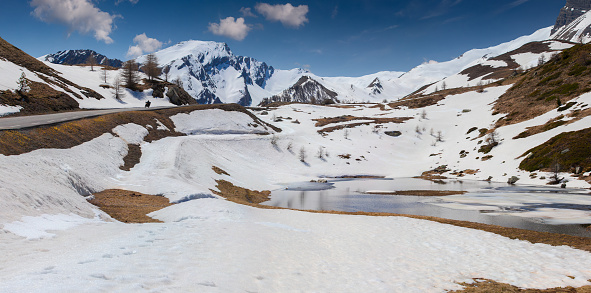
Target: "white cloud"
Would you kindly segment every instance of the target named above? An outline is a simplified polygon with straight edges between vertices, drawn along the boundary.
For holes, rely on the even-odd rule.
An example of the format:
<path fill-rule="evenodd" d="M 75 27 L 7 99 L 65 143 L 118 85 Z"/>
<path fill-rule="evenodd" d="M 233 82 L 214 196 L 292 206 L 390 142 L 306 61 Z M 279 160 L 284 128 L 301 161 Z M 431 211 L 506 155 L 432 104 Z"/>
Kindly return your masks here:
<path fill-rule="evenodd" d="M 253 13 L 251 8 L 242 7 L 240 10 L 240 12 L 243 16 L 244 17 L 256 17 L 254 18 L 258 17 Z"/>
<path fill-rule="evenodd" d="M 142 55 L 145 53 L 150 53 L 154 52 L 158 50 L 162 47 L 163 43 L 154 38 L 150 38 L 144 33 L 136 36 L 132 41 L 137 45 L 133 46 L 130 46 L 126 56 L 134 58 Z"/>
<path fill-rule="evenodd" d="M 251 27 L 245 24 L 244 18 L 240 18 L 234 19 L 234 17 L 228 17 L 224 19 L 220 19 L 220 23 L 209 23 L 208 30 L 214 34 L 225 36 L 236 40 L 241 41 L 246 37 L 251 29 Z"/>
<path fill-rule="evenodd" d="M 88 0 L 31 0 L 30 5 L 35 8 L 32 13 L 35 17 L 44 22 L 51 23 L 53 22 L 68 25 L 70 32 L 75 31 L 85 34 L 93 31 L 95 39 L 110 44 L 114 42 L 109 36 L 113 28 L 113 20 L 119 16 L 110 14 L 102 11 L 96 7 Z"/>
<path fill-rule="evenodd" d="M 114 3 L 117 5 L 118 5 L 123 2 L 128 1 L 133 4 L 136 4 L 140 1 L 138 0 L 118 0 Z"/>
<path fill-rule="evenodd" d="M 289 3 L 283 5 L 279 4 L 275 5 L 271 5 L 266 3 L 258 3 L 255 7 L 256 11 L 265 16 L 267 20 L 274 21 L 279 21 L 285 26 L 297 28 L 309 21 L 306 16 L 309 10 L 307 5 L 300 5 L 296 7 L 293 6 Z"/>

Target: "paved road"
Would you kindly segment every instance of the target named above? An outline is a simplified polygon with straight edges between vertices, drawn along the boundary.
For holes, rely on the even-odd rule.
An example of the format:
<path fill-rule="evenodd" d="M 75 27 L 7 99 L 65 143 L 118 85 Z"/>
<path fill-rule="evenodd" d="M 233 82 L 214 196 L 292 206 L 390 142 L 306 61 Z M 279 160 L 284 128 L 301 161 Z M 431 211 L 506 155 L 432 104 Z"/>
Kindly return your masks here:
<path fill-rule="evenodd" d="M 74 120 L 83 118 L 94 117 L 113 113 L 129 111 L 138 111 L 171 108 L 176 106 L 171 107 L 135 108 L 103 109 L 99 110 L 78 111 L 39 115 L 28 116 L 8 117 L 0 118 L 0 130 L 8 130 L 28 128 Z"/>

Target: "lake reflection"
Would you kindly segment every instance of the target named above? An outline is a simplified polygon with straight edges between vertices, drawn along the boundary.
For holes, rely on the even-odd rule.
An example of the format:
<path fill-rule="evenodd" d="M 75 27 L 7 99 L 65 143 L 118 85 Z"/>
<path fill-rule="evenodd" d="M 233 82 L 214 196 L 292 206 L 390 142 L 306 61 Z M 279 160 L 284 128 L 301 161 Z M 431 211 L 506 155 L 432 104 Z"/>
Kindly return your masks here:
<path fill-rule="evenodd" d="M 398 178 L 394 179 L 332 179 L 327 183 L 300 183 L 286 185 L 286 189 L 272 191 L 271 199 L 263 204 L 273 206 L 305 210 L 329 210 L 351 212 L 380 212 L 429 216 L 539 231 L 591 237 L 591 231 L 578 224 L 551 224 L 542 217 L 521 217 L 510 214 L 528 211 L 535 211 L 542 208 L 552 208 L 582 211 L 591 211 L 591 196 L 586 195 L 587 191 L 559 189 L 550 187 L 510 186 L 504 183 L 492 183 L 480 181 L 463 181 L 451 180 L 444 184 L 413 178 Z M 403 190 L 443 190 L 466 191 L 465 195 L 441 197 L 407 196 L 371 194 L 365 193 L 375 191 L 401 191 Z M 581 223 L 587 223 L 591 218 L 591 212 L 589 217 L 580 219 Z M 584 204 L 588 198 L 589 205 Z"/>

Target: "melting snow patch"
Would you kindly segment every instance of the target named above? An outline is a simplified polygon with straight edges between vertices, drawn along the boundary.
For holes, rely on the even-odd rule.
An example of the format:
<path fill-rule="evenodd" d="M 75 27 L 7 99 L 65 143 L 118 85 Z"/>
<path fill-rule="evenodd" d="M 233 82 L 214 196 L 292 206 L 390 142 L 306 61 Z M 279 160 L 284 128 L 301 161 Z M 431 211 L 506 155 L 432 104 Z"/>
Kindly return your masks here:
<path fill-rule="evenodd" d="M 130 124 L 120 125 L 114 128 L 113 131 L 116 134 L 128 143 L 131 144 L 140 144 L 143 140 L 146 135 L 148 135 L 148 130 L 142 126 L 132 123 L 128 123 Z"/>
<path fill-rule="evenodd" d="M 20 110 L 23 108 L 20 106 L 16 106 L 0 105 L 0 117 L 3 116 L 20 112 Z"/>
<path fill-rule="evenodd" d="M 37 217 L 27 216 L 21 218 L 21 221 L 17 221 L 10 223 L 4 224 L 4 230 L 25 238 L 30 239 L 50 238 L 56 235 L 46 231 L 66 230 L 82 224 L 101 222 L 96 216 L 94 219 L 85 218 L 78 215 L 72 214 L 67 215 L 63 214 L 51 215 L 45 214 Z"/>

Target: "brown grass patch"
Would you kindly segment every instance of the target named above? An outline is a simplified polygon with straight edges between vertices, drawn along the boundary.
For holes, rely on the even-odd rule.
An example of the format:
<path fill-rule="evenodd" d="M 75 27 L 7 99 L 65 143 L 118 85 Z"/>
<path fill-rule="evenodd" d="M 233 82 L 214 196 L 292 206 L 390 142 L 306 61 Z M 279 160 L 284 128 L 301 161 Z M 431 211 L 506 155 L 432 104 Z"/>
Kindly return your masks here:
<path fill-rule="evenodd" d="M 524 289 L 514 286 L 507 284 L 497 282 L 492 280 L 482 279 L 474 279 L 475 282 L 471 284 L 465 283 L 459 284 L 466 287 L 460 290 L 450 291 L 450 293 L 519 293 L 591 293 L 591 286 L 586 286 L 578 288 L 568 287 L 564 288 L 538 289 Z"/>
<path fill-rule="evenodd" d="M 162 222 L 147 216 L 150 213 L 172 205 L 167 198 L 160 196 L 143 194 L 136 192 L 114 189 L 111 189 L 93 194 L 94 198 L 88 202 L 98 207 L 103 211 L 115 219 L 122 222 L 129 223 L 149 223 Z"/>
<path fill-rule="evenodd" d="M 369 120 L 368 122 L 364 122 L 347 124 L 339 125 L 323 128 L 317 131 L 319 133 L 327 133 L 346 128 L 353 128 L 358 126 L 375 124 L 396 123 L 401 123 L 414 118 L 410 117 L 402 117 L 386 118 L 364 117 L 359 117 L 347 115 L 342 116 L 328 118 L 312 119 L 316 122 L 315 127 L 322 127 L 331 124 L 362 120 Z"/>
<path fill-rule="evenodd" d="M 260 124 L 278 131 L 282 130 L 263 122 L 243 107 L 235 104 L 223 104 L 221 105 L 200 105 L 149 111 L 130 111 L 66 122 L 59 124 L 19 130 L 12 130 L 0 131 L 0 154 L 7 155 L 17 155 L 39 149 L 48 148 L 64 149 L 73 147 L 98 137 L 105 133 L 110 133 L 113 128 L 119 125 L 130 123 L 134 123 L 148 128 L 149 132 L 145 140 L 149 142 L 172 136 L 183 136 L 184 134 L 175 131 L 165 130 L 157 130 L 159 121 L 169 129 L 174 130 L 175 126 L 169 117 L 179 113 L 188 113 L 193 111 L 211 109 L 221 109 L 227 111 L 239 111 L 247 114 Z"/>
<path fill-rule="evenodd" d="M 231 175 L 222 169 L 216 166 L 212 166 L 212 170 L 219 175 L 226 175 L 230 176 Z"/>
<path fill-rule="evenodd" d="M 507 116 L 498 120 L 496 124 L 497 128 L 505 125 L 509 125 L 529 120 L 559 107 L 574 98 L 584 93 L 591 91 L 590 83 L 591 79 L 591 45 L 577 45 L 564 51 L 545 64 L 518 76 L 519 81 L 497 100 L 494 108 L 495 112 L 508 114 Z"/>
<path fill-rule="evenodd" d="M 131 171 L 129 170 L 135 166 L 135 165 L 139 163 L 142 155 L 141 146 L 139 145 L 132 144 L 128 144 L 128 151 L 127 155 L 123 158 L 124 164 L 125 165 L 120 166 L 120 169 L 126 171 Z"/>
<path fill-rule="evenodd" d="M 210 189 L 214 194 L 221 196 L 229 200 L 237 203 L 246 204 L 252 205 L 253 204 L 257 206 L 261 203 L 269 200 L 271 191 L 261 191 L 251 190 L 237 186 L 230 182 L 225 180 L 216 180 L 217 183 L 216 188 L 220 191 L 217 191 Z"/>
<path fill-rule="evenodd" d="M 392 195 L 413 196 L 446 196 L 464 194 L 467 192 L 465 191 L 454 191 L 432 190 L 402 190 L 404 191 L 382 192 L 366 192 L 367 194 L 386 195 Z"/>

